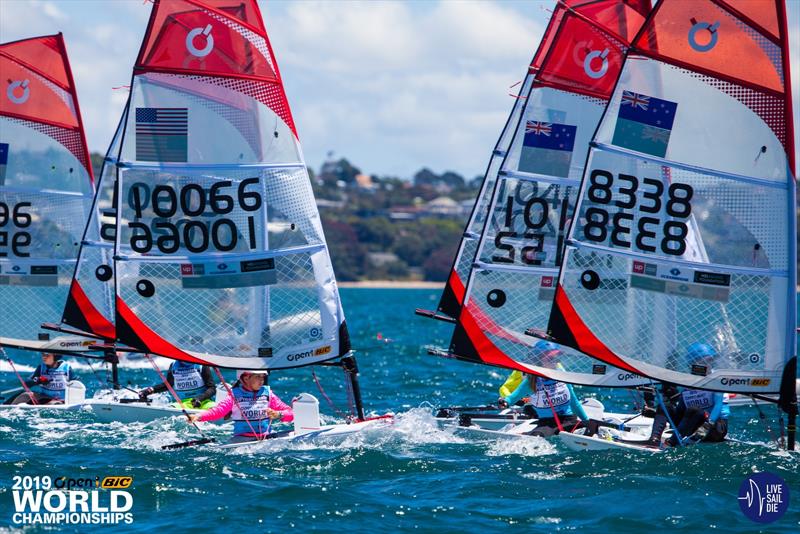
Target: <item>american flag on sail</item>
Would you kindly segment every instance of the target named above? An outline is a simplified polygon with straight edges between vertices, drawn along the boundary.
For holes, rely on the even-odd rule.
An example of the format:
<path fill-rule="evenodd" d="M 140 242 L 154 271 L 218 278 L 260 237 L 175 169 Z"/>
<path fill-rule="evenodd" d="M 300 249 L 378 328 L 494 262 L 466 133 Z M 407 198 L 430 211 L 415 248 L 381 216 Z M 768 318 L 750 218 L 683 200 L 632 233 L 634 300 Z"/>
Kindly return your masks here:
<path fill-rule="evenodd" d="M 519 171 L 559 177 L 568 177 L 575 140 L 577 127 L 573 125 L 560 124 L 554 122 L 532 121 L 526 121 L 524 137 L 520 156 Z"/>
<path fill-rule="evenodd" d="M 136 108 L 136 160 L 141 161 L 178 162 L 187 162 L 188 144 L 188 108 Z"/>
<path fill-rule="evenodd" d="M 612 143 L 617 146 L 660 157 L 665 157 L 677 108 L 677 103 L 623 89 L 623 91 Z"/>

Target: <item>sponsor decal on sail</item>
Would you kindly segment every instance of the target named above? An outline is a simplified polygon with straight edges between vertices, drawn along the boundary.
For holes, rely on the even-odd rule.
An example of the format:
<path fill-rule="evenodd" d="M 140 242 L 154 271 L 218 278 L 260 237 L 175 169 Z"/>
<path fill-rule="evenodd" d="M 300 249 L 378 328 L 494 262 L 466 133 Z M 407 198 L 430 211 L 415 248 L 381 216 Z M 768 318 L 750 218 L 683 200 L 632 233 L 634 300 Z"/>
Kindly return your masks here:
<path fill-rule="evenodd" d="M 730 275 L 696 270 L 683 267 L 679 267 L 637 261 L 633 261 L 630 282 L 632 288 L 712 301 L 727 302 L 730 294 Z"/>

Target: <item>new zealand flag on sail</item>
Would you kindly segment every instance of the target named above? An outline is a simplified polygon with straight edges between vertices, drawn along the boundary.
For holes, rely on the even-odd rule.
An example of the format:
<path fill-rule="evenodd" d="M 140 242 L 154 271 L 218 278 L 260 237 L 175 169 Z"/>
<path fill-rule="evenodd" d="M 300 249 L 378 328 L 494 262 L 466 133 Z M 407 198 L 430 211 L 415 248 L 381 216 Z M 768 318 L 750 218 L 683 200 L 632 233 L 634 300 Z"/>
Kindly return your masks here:
<path fill-rule="evenodd" d="M 568 177 L 576 133 L 577 126 L 537 121 L 526 121 L 526 126 L 520 158 L 519 171 L 559 177 Z"/>
<path fill-rule="evenodd" d="M 137 161 L 187 162 L 188 144 L 188 108 L 136 108 L 136 157 Z"/>
<path fill-rule="evenodd" d="M 624 90 L 619 110 L 612 143 L 617 146 L 660 157 L 665 157 L 677 107 L 676 103 Z"/>

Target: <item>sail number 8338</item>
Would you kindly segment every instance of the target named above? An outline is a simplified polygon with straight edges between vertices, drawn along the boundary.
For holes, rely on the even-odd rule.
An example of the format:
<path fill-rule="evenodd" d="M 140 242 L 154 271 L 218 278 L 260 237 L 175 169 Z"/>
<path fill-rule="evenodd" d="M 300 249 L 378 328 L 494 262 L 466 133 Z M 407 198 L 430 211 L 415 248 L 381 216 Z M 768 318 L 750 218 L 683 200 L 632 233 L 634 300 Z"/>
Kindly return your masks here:
<path fill-rule="evenodd" d="M 218 181 L 207 189 L 200 185 L 191 183 L 178 188 L 164 184 L 154 186 L 141 182 L 132 183 L 127 196 L 128 205 L 134 212 L 134 221 L 127 224 L 131 232 L 129 245 L 133 251 L 142 254 L 150 252 L 154 246 L 163 254 L 173 254 L 182 247 L 193 253 L 201 253 L 210 249 L 225 252 L 240 248 L 240 237 L 245 240 L 246 245 L 251 251 L 257 248 L 255 212 L 261 209 L 263 202 L 260 192 L 251 188 L 259 184 L 259 177 L 244 179 L 235 186 L 231 180 Z M 245 213 L 244 222 L 247 228 L 239 228 L 234 220 L 227 216 L 235 210 Z M 154 215 L 151 226 L 141 221 L 146 210 Z"/>
<path fill-rule="evenodd" d="M 635 246 L 638 250 L 654 253 L 659 249 L 663 254 L 682 256 L 687 248 L 686 240 L 690 229 L 685 221 L 692 213 L 691 201 L 695 190 L 687 184 L 673 182 L 667 186 L 660 180 L 645 177 L 640 181 L 636 176 L 620 173 L 616 177 L 609 171 L 595 169 L 590 174 L 587 196 L 592 205 L 585 210 L 585 223 L 583 227 L 583 236 L 588 241 L 604 243 L 608 240 L 616 247 L 631 248 Z M 608 213 L 610 205 L 621 209 L 615 213 Z M 637 210 L 638 219 L 634 225 L 634 215 L 627 210 Z M 659 216 L 664 212 L 670 218 L 663 222 Z"/>

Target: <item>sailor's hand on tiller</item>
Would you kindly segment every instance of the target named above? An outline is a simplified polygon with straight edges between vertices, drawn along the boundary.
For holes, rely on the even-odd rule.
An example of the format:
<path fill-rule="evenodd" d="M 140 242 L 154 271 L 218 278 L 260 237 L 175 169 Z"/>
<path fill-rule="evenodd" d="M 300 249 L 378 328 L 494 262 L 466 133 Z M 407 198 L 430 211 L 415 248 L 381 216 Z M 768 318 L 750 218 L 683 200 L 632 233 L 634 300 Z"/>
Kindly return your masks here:
<path fill-rule="evenodd" d="M 281 413 L 277 411 L 272 409 L 268 409 L 267 412 L 269 419 L 277 419 L 281 417 L 282 415 Z"/>
<path fill-rule="evenodd" d="M 199 418 L 199 414 L 191 414 L 187 417 L 189 417 L 189 421 L 192 423 L 196 423 L 197 422 Z"/>

